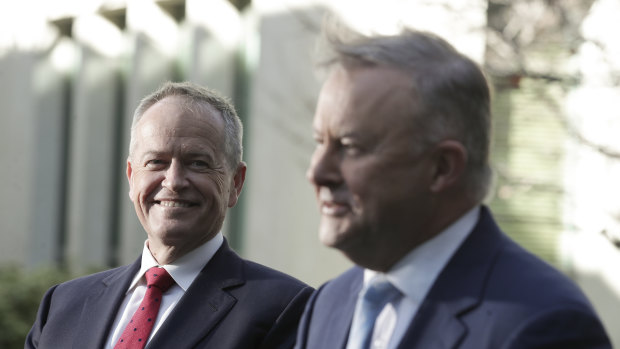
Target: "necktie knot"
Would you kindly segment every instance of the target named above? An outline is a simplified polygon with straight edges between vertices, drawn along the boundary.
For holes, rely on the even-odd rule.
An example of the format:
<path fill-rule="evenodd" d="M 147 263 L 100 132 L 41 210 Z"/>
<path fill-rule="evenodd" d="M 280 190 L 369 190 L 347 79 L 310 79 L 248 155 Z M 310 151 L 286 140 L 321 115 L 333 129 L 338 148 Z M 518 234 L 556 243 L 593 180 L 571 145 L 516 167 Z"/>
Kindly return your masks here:
<path fill-rule="evenodd" d="M 400 291 L 391 283 L 388 280 L 383 279 L 379 280 L 373 280 L 368 286 L 363 296 L 364 300 L 370 304 L 378 307 L 382 308 L 400 294 Z"/>
<path fill-rule="evenodd" d="M 164 268 L 158 267 L 153 267 L 148 269 L 145 275 L 147 282 L 147 287 L 154 286 L 158 288 L 163 292 L 167 291 L 174 283 L 173 279 L 170 275 Z"/>

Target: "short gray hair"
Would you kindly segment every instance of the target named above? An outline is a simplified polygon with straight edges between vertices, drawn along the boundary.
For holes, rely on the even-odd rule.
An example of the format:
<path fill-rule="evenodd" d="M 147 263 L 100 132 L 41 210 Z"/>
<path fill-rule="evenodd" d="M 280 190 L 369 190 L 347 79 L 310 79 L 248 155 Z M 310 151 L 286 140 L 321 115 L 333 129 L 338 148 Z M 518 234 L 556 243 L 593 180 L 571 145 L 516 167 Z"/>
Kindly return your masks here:
<path fill-rule="evenodd" d="M 131 155 L 135 145 L 134 134 L 136 125 L 146 111 L 160 100 L 170 96 L 180 96 L 186 99 L 190 107 L 198 107 L 210 106 L 216 109 L 221 115 L 224 121 L 225 137 L 225 153 L 228 164 L 231 169 L 235 169 L 238 164 L 242 161 L 243 151 L 242 145 L 243 127 L 241 121 L 229 99 L 214 90 L 201 86 L 191 82 L 165 82 L 159 89 L 143 98 L 137 107 L 134 113 L 131 129 L 131 136 L 129 154 Z"/>
<path fill-rule="evenodd" d="M 448 138 L 458 140 L 466 148 L 468 155 L 466 174 L 474 200 L 481 201 L 487 193 L 491 177 L 489 157 L 491 120 L 490 111 L 490 89 L 486 78 L 480 67 L 470 59 L 459 52 L 445 40 L 431 33 L 407 29 L 403 30 L 400 34 L 391 36 L 366 36 L 355 32 L 339 23 L 323 28 L 329 52 L 322 62 L 326 67 L 338 64 L 345 68 L 356 65 L 369 66 L 384 66 L 396 68 L 409 75 L 413 84 L 412 94 L 420 105 L 412 111 L 413 120 L 416 130 L 420 130 L 419 134 L 413 135 L 421 139 L 419 146 L 425 148 Z"/>

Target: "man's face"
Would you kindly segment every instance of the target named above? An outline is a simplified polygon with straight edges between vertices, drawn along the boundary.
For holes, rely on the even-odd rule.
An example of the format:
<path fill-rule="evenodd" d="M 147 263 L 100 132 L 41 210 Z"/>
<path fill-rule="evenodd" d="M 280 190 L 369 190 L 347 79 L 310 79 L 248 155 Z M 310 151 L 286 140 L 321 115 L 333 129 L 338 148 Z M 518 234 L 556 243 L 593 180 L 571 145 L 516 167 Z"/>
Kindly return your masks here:
<path fill-rule="evenodd" d="M 180 256 L 192 250 L 213 237 L 221 228 L 227 208 L 235 205 L 243 183 L 245 172 L 245 166 L 242 162 L 234 171 L 230 171 L 224 152 L 224 122 L 218 111 L 209 106 L 192 107 L 192 111 L 183 107 L 185 102 L 182 96 L 168 96 L 147 109 L 136 125 L 134 133 L 134 146 L 127 164 L 127 173 L 130 190 L 129 195 L 134 204 L 139 219 L 149 237 L 149 245 L 154 244 L 174 247 Z"/>
<path fill-rule="evenodd" d="M 380 268 L 390 265 L 427 238 L 426 233 L 427 216 L 433 168 L 430 164 L 428 152 L 422 152 L 415 147 L 421 141 L 416 138 L 412 122 L 415 106 L 410 79 L 398 70 L 376 67 L 353 67 L 346 69 L 338 66 L 329 76 L 321 91 L 314 120 L 314 132 L 317 143 L 308 172 L 308 178 L 315 187 L 321 215 L 319 234 L 323 244 L 340 249 L 356 263 L 368 267 Z"/>

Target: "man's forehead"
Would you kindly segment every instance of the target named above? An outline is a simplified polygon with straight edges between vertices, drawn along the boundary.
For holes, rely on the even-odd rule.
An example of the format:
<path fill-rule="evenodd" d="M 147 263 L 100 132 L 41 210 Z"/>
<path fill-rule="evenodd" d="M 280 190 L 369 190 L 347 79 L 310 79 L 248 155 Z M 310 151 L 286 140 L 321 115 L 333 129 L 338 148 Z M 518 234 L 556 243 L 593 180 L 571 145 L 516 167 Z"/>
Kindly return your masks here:
<path fill-rule="evenodd" d="M 143 134 L 139 135 L 136 140 L 136 146 L 134 150 L 135 155 L 139 158 L 156 154 L 162 156 L 173 156 L 191 157 L 204 156 L 213 157 L 215 152 L 219 149 L 219 144 L 215 141 L 215 137 L 204 137 L 200 135 L 190 135 L 179 132 L 168 132 L 159 130 L 153 130 L 153 132 L 147 131 Z"/>
<path fill-rule="evenodd" d="M 154 103 L 144 111 L 139 121 L 141 121 L 148 115 L 159 113 L 169 113 L 183 116 L 187 115 L 192 116 L 203 117 L 208 120 L 212 119 L 223 119 L 221 112 L 212 105 L 206 101 L 198 100 L 192 100 L 189 96 L 175 95 L 170 95 L 161 99 Z"/>
<path fill-rule="evenodd" d="M 413 89 L 411 80 L 400 69 L 376 66 L 354 66 L 353 68 L 343 67 L 333 70 L 322 88 L 313 124 L 316 131 L 326 127 L 338 126 L 340 132 L 349 132 L 354 130 L 358 122 L 366 118 L 388 118 L 393 114 L 408 114 L 414 107 Z"/>
<path fill-rule="evenodd" d="M 166 97 L 145 110 L 140 119 L 136 124 L 136 128 L 158 127 L 174 129 L 183 128 L 184 124 L 188 124 L 195 123 L 201 126 L 212 127 L 224 127 L 224 121 L 220 111 L 206 102 L 191 102 L 186 97 L 174 95 Z"/>

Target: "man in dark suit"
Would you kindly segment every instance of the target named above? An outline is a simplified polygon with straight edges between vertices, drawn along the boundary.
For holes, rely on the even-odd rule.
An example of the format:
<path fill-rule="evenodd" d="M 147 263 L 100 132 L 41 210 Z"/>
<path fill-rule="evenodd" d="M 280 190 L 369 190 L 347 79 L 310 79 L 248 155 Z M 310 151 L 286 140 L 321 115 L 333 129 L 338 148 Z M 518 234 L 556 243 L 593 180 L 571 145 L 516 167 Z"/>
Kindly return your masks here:
<path fill-rule="evenodd" d="M 310 287 L 287 275 L 241 258 L 229 248 L 220 231 L 227 209 L 235 205 L 242 189 L 246 171 L 241 149 L 242 125 L 233 107 L 226 99 L 215 92 L 190 83 L 167 83 L 140 103 L 134 115 L 127 169 L 130 190 L 129 195 L 134 204 L 138 217 L 147 234 L 142 256 L 133 264 L 70 281 L 53 287 L 44 296 L 35 322 L 26 340 L 25 348 L 142 348 L 146 345 L 151 348 L 290 348 L 294 346 L 296 328 L 304 306 L 312 291 Z"/>
<path fill-rule="evenodd" d="M 297 349 L 459 348 L 463 349 L 612 348 L 603 326 L 586 298 L 574 283 L 557 271 L 510 240 L 496 225 L 489 210 L 481 203 L 486 194 L 490 176 L 488 161 L 490 124 L 489 91 L 487 82 L 479 67 L 440 38 L 428 33 L 407 30 L 399 35 L 368 37 L 357 34 L 327 34 L 333 54 L 327 62 L 329 73 L 319 96 L 313 127 L 317 144 L 307 174 L 315 188 L 321 215 L 319 234 L 322 243 L 341 251 L 357 265 L 315 291 L 308 303 L 298 331 Z"/>

